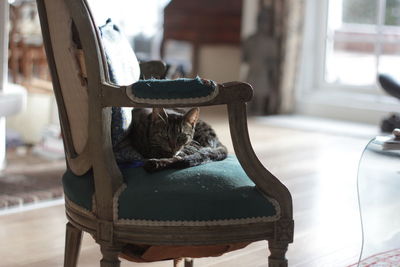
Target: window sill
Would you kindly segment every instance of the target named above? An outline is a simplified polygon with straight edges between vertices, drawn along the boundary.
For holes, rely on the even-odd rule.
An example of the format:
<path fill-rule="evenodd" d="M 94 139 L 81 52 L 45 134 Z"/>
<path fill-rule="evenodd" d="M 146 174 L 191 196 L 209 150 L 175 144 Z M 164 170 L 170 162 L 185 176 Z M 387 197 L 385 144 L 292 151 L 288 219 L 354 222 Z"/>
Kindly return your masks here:
<path fill-rule="evenodd" d="M 392 97 L 384 95 L 377 95 L 335 91 L 327 91 L 318 90 L 304 94 L 297 98 L 296 113 L 300 114 L 352 121 L 375 124 L 380 124 L 382 118 L 387 116 L 392 113 L 400 113 L 400 101 Z"/>

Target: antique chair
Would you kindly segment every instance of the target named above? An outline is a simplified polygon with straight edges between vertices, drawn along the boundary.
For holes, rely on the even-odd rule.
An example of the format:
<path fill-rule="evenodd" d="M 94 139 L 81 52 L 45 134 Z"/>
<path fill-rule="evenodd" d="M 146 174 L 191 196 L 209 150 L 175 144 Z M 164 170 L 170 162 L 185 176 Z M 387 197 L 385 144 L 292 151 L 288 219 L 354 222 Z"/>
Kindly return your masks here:
<path fill-rule="evenodd" d="M 110 76 L 119 75 L 108 70 L 121 71 L 120 62 L 114 62 L 111 55 L 113 47 L 119 49 L 126 46 L 110 45 L 109 40 L 104 40 L 85 0 L 37 0 L 46 51 L 58 106 L 66 153 L 67 170 L 63 178 L 67 222 L 64 266 L 77 266 L 82 231 L 89 233 L 99 245 L 103 256 L 99 266 L 106 267 L 120 266 L 119 256 L 138 261 L 152 261 L 190 257 L 216 256 L 258 240 L 268 240 L 270 253 L 269 266 L 280 267 L 287 266 L 286 251 L 293 238 L 292 200 L 289 191 L 279 180 L 266 170 L 257 158 L 250 144 L 246 118 L 246 102 L 252 98 L 252 87 L 246 83 L 232 82 L 217 85 L 197 79 L 158 82 L 153 79 L 138 83 L 139 67 L 137 61 L 125 67 L 131 71 L 130 76 L 123 81 L 130 85 L 118 85 L 110 83 Z M 140 167 L 122 167 L 117 164 L 113 151 L 111 136 L 111 123 L 112 107 L 183 107 L 209 105 L 227 105 L 231 135 L 237 157 L 231 156 L 224 160 L 186 169 L 162 171 L 154 174 L 148 174 Z M 143 78 L 162 77 L 164 71 L 162 62 L 140 64 Z M 177 86 L 170 87 L 165 91 L 159 87 L 173 82 Z M 134 53 L 130 51 L 123 58 L 135 59 Z M 192 90 L 186 84 L 197 83 L 197 90 Z"/>

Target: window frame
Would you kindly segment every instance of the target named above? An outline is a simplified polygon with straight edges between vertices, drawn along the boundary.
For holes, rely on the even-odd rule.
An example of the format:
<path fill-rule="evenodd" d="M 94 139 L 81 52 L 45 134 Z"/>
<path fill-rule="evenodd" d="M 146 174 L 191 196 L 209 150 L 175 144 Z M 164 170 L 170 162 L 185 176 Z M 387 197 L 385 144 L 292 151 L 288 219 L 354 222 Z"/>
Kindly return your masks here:
<path fill-rule="evenodd" d="M 362 86 L 327 83 L 325 79 L 326 53 L 327 52 L 326 45 L 328 24 L 329 0 L 306 0 L 306 9 L 304 29 L 304 37 L 301 55 L 298 80 L 296 87 L 296 105 L 295 112 L 301 114 L 371 123 L 377 124 L 386 114 L 392 112 L 400 112 L 400 105 L 397 100 L 383 92 L 377 83 L 369 86 L 361 85 Z"/>
<path fill-rule="evenodd" d="M 329 6 L 332 2 L 338 0 L 322 0 L 321 2 L 324 10 L 322 18 L 323 18 L 322 27 L 320 27 L 319 38 L 321 38 L 320 43 L 322 46 L 321 52 L 317 57 L 318 62 L 316 63 L 321 71 L 318 75 L 318 87 L 324 90 L 343 90 L 350 91 L 357 93 L 375 94 L 382 95 L 383 93 L 377 83 L 361 85 L 354 85 L 337 82 L 330 82 L 326 81 L 326 73 L 328 52 L 327 49 L 330 41 L 331 45 L 338 38 L 333 32 L 329 32 Z M 382 35 L 387 34 L 393 34 L 397 33 L 394 29 L 399 27 L 384 24 L 386 3 L 386 0 L 377 0 L 377 6 L 378 10 L 377 15 L 377 24 L 342 23 L 341 32 L 362 33 L 374 35 L 376 36 L 354 36 L 347 39 L 341 39 L 350 43 L 355 42 L 364 42 L 372 44 L 375 46 L 374 52 L 372 54 L 376 60 L 375 66 L 376 76 L 379 74 L 379 63 L 383 45 L 397 42 L 393 41 L 390 41 L 382 39 Z M 398 35 L 400 36 L 400 31 Z"/>

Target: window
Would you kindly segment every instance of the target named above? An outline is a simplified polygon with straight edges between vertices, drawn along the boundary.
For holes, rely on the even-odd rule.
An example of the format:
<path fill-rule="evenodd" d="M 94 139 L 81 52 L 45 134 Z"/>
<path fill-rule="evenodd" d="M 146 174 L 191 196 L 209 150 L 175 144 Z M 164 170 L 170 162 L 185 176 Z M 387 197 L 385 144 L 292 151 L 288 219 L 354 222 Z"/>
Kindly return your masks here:
<path fill-rule="evenodd" d="M 139 34 L 143 34 L 147 36 L 152 36 L 157 34 L 162 24 L 162 16 L 163 8 L 167 5 L 170 0 L 150 0 L 142 1 L 120 0 L 109 1 L 107 0 L 89 0 L 90 6 L 99 25 L 103 24 L 107 18 L 111 18 L 122 28 L 127 36 L 134 36 Z"/>
<path fill-rule="evenodd" d="M 378 73 L 387 73 L 396 76 L 400 78 L 400 0 L 330 0 L 328 7 L 328 20 L 325 37 L 325 49 L 324 51 L 322 79 L 324 85 L 331 88 L 361 88 L 364 90 L 376 90 L 376 78 Z"/>
<path fill-rule="evenodd" d="M 301 114 L 371 123 L 378 125 L 383 118 L 392 112 L 400 112 L 400 106 L 398 100 L 384 93 L 376 81 L 378 73 L 388 73 L 400 79 L 400 0 L 307 0 L 304 29 L 304 40 L 302 48 L 301 65 L 296 90 L 296 112 Z"/>

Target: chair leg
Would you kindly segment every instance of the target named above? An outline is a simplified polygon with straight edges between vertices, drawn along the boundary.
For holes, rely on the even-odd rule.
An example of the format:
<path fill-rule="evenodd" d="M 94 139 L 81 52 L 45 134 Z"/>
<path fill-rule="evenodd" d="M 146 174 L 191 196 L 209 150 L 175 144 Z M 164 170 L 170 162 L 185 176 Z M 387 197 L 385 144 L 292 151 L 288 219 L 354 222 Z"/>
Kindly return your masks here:
<path fill-rule="evenodd" d="M 270 255 L 268 259 L 269 267 L 288 267 L 288 262 L 285 256 L 286 253 L 288 248 L 288 243 L 286 242 L 279 242 L 269 241 L 269 245 Z"/>
<path fill-rule="evenodd" d="M 178 259 L 174 259 L 173 262 L 174 266 L 173 264 L 174 267 L 179 267 L 182 260 L 182 258 L 176 258 Z"/>
<path fill-rule="evenodd" d="M 66 237 L 65 246 L 64 263 L 64 267 L 76 267 L 77 265 L 78 258 L 81 244 L 82 236 L 82 231 L 72 225 L 69 221 L 66 225 Z"/>
<path fill-rule="evenodd" d="M 189 258 L 185 258 L 184 261 L 184 267 L 193 267 L 193 259 Z M 178 267 L 183 265 L 181 264 L 183 259 L 181 258 L 177 258 L 179 259 L 174 259 L 173 264 L 174 262 L 174 267 Z"/>
<path fill-rule="evenodd" d="M 193 259 L 189 258 L 185 258 L 184 265 L 184 267 L 193 267 Z"/>
<path fill-rule="evenodd" d="M 100 262 L 100 267 L 120 267 L 120 261 L 118 257 L 119 254 L 121 249 L 119 248 L 121 247 L 111 247 L 103 245 L 101 245 L 102 260 Z"/>

